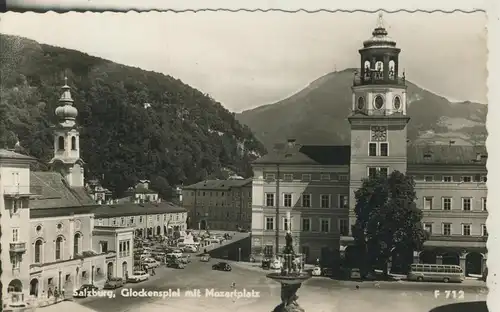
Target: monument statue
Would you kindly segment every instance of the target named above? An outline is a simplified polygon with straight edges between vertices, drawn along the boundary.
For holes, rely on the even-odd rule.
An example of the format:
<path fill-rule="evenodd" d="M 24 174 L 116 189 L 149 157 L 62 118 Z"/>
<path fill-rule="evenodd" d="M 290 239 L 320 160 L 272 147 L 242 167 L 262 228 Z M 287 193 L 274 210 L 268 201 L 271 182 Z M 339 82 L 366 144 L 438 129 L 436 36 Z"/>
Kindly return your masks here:
<path fill-rule="evenodd" d="M 284 264 L 280 273 L 271 273 L 266 276 L 281 283 L 281 304 L 280 304 L 274 308 L 273 312 L 304 312 L 305 310 L 298 305 L 297 301 L 298 297 L 296 294 L 302 283 L 311 277 L 308 273 L 302 271 L 303 263 L 297 265 L 297 258 L 301 259 L 301 255 L 294 254 L 293 245 L 293 238 L 291 233 L 287 232 L 285 239 L 286 244 L 283 253 Z"/>

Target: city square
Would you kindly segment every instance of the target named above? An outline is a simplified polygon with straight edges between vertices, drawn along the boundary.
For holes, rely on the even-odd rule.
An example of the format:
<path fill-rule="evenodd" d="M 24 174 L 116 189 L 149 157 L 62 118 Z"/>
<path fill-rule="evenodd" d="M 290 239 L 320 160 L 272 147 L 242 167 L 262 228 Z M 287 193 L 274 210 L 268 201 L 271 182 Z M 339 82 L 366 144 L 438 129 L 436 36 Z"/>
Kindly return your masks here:
<path fill-rule="evenodd" d="M 265 72 L 275 65 L 284 66 L 261 86 L 253 78 L 238 85 L 231 112 L 211 90 L 230 89 L 237 80 L 210 76 L 197 63 L 206 65 L 221 56 L 200 51 L 214 51 L 203 22 L 186 38 L 198 37 L 190 43 L 205 44 L 204 48 L 184 48 L 185 38 L 171 29 L 203 19 L 183 20 L 183 14 L 167 22 L 162 14 L 115 16 L 119 23 L 108 22 L 95 14 L 68 19 L 68 15 L 54 18 L 58 30 L 69 31 L 59 25 L 109 23 L 105 37 L 86 37 L 95 49 L 112 39 L 128 45 L 126 50 L 113 45 L 114 53 L 124 50 L 136 56 L 160 51 L 179 58 L 171 64 L 185 68 L 181 78 L 169 77 L 171 69 L 160 61 L 142 67 L 115 63 L 69 45 L 63 48 L 34 40 L 44 40 L 35 30 L 45 23 L 42 16 L 29 21 L 31 24 L 19 33 L 15 27 L 2 34 L 2 77 L 6 77 L 0 90 L 0 210 L 2 211 L 2 272 L 3 311 L 55 311 L 59 310 L 110 312 L 151 311 L 245 311 L 304 312 L 409 311 L 409 312 L 487 311 L 488 217 L 485 119 L 488 112 L 481 83 L 484 47 L 468 47 L 477 58 L 472 62 L 467 92 L 453 88 L 459 101 L 429 91 L 427 84 L 441 86 L 436 92 L 446 92 L 443 82 L 456 77 L 453 74 L 432 80 L 425 72 L 432 71 L 434 76 L 449 71 L 424 66 L 434 59 L 427 34 L 416 21 L 406 20 L 398 14 L 364 14 L 363 24 L 344 14 L 345 21 L 327 16 L 300 17 L 312 30 L 324 24 L 332 29 L 351 28 L 353 36 L 339 36 L 336 32 L 317 31 L 321 40 L 302 34 L 299 39 L 261 29 L 261 36 L 272 34 L 274 39 L 260 41 L 261 48 L 252 51 L 262 53 L 263 41 L 282 47 L 280 60 L 272 53 L 231 63 L 240 78 L 254 75 L 242 68 L 242 63 Z M 272 81 L 291 81 L 283 72 L 300 63 L 296 76 L 308 72 L 309 85 L 287 98 L 281 89 L 278 101 L 256 107 L 238 102 L 273 85 Z M 110 31 L 118 24 L 127 26 L 129 34 L 138 30 L 153 31 L 154 15 L 176 45 L 157 46 L 136 32 L 143 45 L 124 43 Z M 227 49 L 239 50 L 225 55 L 216 71 L 225 68 L 225 61 L 247 51 L 242 49 L 246 41 L 224 40 Z M 482 27 L 468 28 L 453 33 L 454 36 L 484 37 Z M 213 82 L 201 91 L 179 80 L 199 81 L 205 75 Z M 310 54 L 284 46 L 302 40 L 312 46 Z M 284 16 L 259 15 L 280 30 Z M 247 25 L 239 29 L 254 29 L 255 20 L 219 15 Z M 347 58 L 339 62 L 343 70 L 330 70 L 333 53 Z M 477 27 L 484 17 L 478 14 L 467 17 Z M 457 27 L 465 24 L 460 16 L 453 21 Z M 439 25 L 433 17 L 420 18 Z M 460 61 L 472 58 L 457 53 Z M 213 31 L 224 35 L 228 29 Z"/>
<path fill-rule="evenodd" d="M 253 311 L 268 311 L 279 303 L 280 285 L 264 276 L 267 272 L 248 263 L 232 263 L 233 270 L 229 272 L 211 271 L 210 264 L 194 261 L 184 270 L 179 270 L 164 268 L 158 270 L 156 275 L 146 282 L 124 286 L 137 290 L 156 291 L 174 289 L 188 290 L 193 289 L 215 289 L 220 291 L 253 290 L 259 292 L 259 298 L 217 298 L 201 296 L 200 298 L 187 298 L 183 296 L 172 298 L 153 298 L 147 297 L 121 298 L 120 289 L 116 290 L 116 298 L 84 298 L 75 302 L 98 311 L 121 312 L 137 310 L 144 311 L 163 311 L 167 309 L 177 309 L 181 311 L 236 311 L 240 312 Z M 487 290 L 484 284 L 472 280 L 459 284 L 396 282 L 372 282 L 338 281 L 320 277 L 306 281 L 298 292 L 300 305 L 307 311 L 329 312 L 334 311 L 350 311 L 354 309 L 375 311 L 400 310 L 415 312 L 430 312 L 434 308 L 448 304 L 479 301 L 485 301 Z M 463 299 L 444 298 L 446 290 L 463 290 L 466 295 Z M 434 291 L 439 290 L 443 294 L 436 299 Z"/>

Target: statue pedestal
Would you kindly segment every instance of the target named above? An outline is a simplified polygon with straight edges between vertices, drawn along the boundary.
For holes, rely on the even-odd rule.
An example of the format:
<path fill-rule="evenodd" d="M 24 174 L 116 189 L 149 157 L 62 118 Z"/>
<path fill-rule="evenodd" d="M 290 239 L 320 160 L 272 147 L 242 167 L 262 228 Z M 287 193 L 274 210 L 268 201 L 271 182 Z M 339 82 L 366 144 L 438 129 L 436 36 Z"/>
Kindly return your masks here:
<path fill-rule="evenodd" d="M 292 273 L 284 275 L 280 273 L 271 273 L 266 275 L 267 277 L 276 281 L 281 284 L 281 297 L 282 303 L 275 307 L 274 312 L 305 312 L 305 310 L 298 305 L 297 301 L 298 297 L 296 294 L 302 283 L 312 277 L 307 273 Z"/>

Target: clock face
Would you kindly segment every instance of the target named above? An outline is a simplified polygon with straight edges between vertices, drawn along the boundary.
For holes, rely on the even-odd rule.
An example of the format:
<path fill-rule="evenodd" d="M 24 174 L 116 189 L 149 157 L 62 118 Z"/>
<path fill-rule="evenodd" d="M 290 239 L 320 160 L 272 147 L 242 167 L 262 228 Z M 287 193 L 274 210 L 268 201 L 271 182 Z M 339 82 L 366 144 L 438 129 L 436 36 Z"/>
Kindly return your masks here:
<path fill-rule="evenodd" d="M 386 141 L 387 139 L 387 128 L 382 126 L 375 126 L 373 127 L 372 128 L 372 141 Z"/>
<path fill-rule="evenodd" d="M 394 100 L 394 109 L 399 110 L 400 110 L 401 106 L 401 101 L 399 97 L 396 97 Z"/>
<path fill-rule="evenodd" d="M 374 105 L 376 109 L 381 109 L 383 107 L 384 103 L 384 98 L 383 100 L 382 96 L 379 95 L 375 97 Z"/>
<path fill-rule="evenodd" d="M 365 106 L 365 102 L 363 97 L 359 97 L 358 100 L 357 104 L 357 108 L 360 110 L 364 109 Z"/>

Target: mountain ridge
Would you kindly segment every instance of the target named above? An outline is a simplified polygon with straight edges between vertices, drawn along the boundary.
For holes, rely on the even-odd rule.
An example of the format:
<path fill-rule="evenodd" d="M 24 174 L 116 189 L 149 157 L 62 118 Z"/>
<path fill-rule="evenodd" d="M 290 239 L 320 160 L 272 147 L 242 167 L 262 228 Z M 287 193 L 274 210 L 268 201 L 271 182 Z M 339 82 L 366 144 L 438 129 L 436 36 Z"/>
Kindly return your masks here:
<path fill-rule="evenodd" d="M 86 175 L 88 179 L 102 179 L 103 186 L 113 190 L 118 196 L 140 179 L 150 179 L 154 188 L 167 197 L 173 186 L 185 183 L 190 183 L 209 178 L 223 178 L 234 173 L 244 176 L 251 175 L 250 162 L 265 152 L 265 148 L 254 136 L 248 127 L 239 123 L 229 111 L 213 98 L 169 75 L 120 64 L 75 50 L 38 43 L 32 39 L 0 34 L 0 73 L 2 81 L 0 88 L 0 146 L 12 147 L 18 140 L 28 153 L 46 164 L 53 154 L 53 139 L 51 126 L 57 122 L 54 111 L 57 106 L 65 75 L 71 88 L 74 105 L 78 110 L 77 124 L 80 128 L 82 157 L 87 163 Z"/>
<path fill-rule="evenodd" d="M 284 99 L 271 104 L 265 104 L 252 109 L 246 110 L 236 115 L 237 120 L 250 127 L 258 139 L 268 148 L 291 137 L 308 144 L 323 144 L 340 145 L 349 144 L 349 125 L 346 118 L 350 112 L 352 98 L 351 87 L 355 68 L 348 68 L 343 70 L 326 74 L 313 81 L 303 89 Z M 444 97 L 418 86 L 407 79 L 407 92 L 408 114 L 411 118 L 408 128 L 408 137 L 413 144 L 428 143 L 447 144 L 451 141 L 455 141 L 459 144 L 464 145 L 484 144 L 486 133 L 485 123 L 487 111 L 487 105 L 470 101 L 452 102 Z"/>

